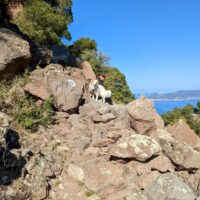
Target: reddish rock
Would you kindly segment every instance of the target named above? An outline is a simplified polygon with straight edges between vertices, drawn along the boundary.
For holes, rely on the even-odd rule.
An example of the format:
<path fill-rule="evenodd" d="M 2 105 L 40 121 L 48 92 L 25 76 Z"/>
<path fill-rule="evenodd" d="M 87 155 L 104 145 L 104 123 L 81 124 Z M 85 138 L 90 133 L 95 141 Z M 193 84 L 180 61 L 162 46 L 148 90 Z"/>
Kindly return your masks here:
<path fill-rule="evenodd" d="M 147 133 L 145 134 L 150 137 L 158 142 L 159 142 L 159 136 L 157 130 L 153 130 L 155 131 L 151 131 Z"/>
<path fill-rule="evenodd" d="M 32 72 L 29 78 L 29 82 L 25 85 L 24 89 L 28 92 L 35 96 L 36 96 L 44 100 L 50 97 L 52 95 L 55 101 L 55 103 L 54 101 L 55 106 L 61 110 L 66 111 L 74 109 L 78 107 L 81 100 L 84 94 L 84 89 L 86 82 L 86 81 L 80 69 L 72 68 L 68 68 L 64 69 L 61 65 L 55 64 L 51 64 L 46 67 L 47 68 L 42 69 L 38 69 Z"/>
<path fill-rule="evenodd" d="M 162 154 L 159 155 L 159 156 L 151 160 L 148 164 L 150 166 L 151 170 L 157 170 L 163 173 L 166 172 L 172 172 L 174 171 L 174 167 L 169 159 L 169 158 Z"/>
<path fill-rule="evenodd" d="M 136 171 L 137 175 L 142 176 L 140 175 L 149 174 L 151 171 L 151 165 L 150 167 L 149 163 L 143 164 L 145 163 L 139 163 L 138 161 L 137 165 L 135 162 L 135 167 L 134 167 Z"/>
<path fill-rule="evenodd" d="M 104 193 L 101 195 L 102 199 L 109 200 L 148 200 L 147 198 L 139 188 L 133 183 L 132 182 L 129 186 L 124 188 L 122 185 L 122 187 L 114 188 L 109 188 L 103 191 L 106 191 L 101 193 Z M 107 191 L 108 190 L 110 191 Z"/>
<path fill-rule="evenodd" d="M 102 115 L 96 113 L 92 118 L 92 120 L 96 123 L 100 123 L 101 122 L 106 123 L 112 120 L 116 119 L 116 116 L 111 113 L 107 113 Z"/>
<path fill-rule="evenodd" d="M 157 171 L 153 171 L 147 174 L 144 174 L 140 176 L 139 177 L 136 183 L 137 184 L 139 188 L 144 189 L 150 186 L 153 182 L 153 181 L 157 179 L 158 176 L 159 178 L 160 173 Z"/>
<path fill-rule="evenodd" d="M 164 128 L 164 123 L 160 116 L 155 111 L 153 102 L 145 98 L 141 98 L 130 103 L 126 105 L 129 115 L 130 123 L 132 128 L 138 132 L 138 133 L 143 134 L 150 131 L 154 130 L 157 128 Z"/>
<path fill-rule="evenodd" d="M 112 139 L 107 138 L 96 140 L 95 143 L 94 141 L 92 145 L 95 147 L 105 147 L 115 143 L 116 142 Z"/>
<path fill-rule="evenodd" d="M 154 171 L 156 170 L 163 173 L 166 172 L 173 172 L 174 170 L 174 168 L 170 160 L 166 156 L 161 153 L 160 155 L 146 163 L 136 162 L 137 161 L 132 161 L 132 166 L 136 171 L 139 176 L 146 174 L 148 174 L 152 171 Z"/>
<path fill-rule="evenodd" d="M 123 169 L 121 165 L 117 164 L 113 164 L 99 159 L 100 160 L 95 160 L 89 161 L 84 163 L 82 168 L 84 172 L 85 176 L 84 177 L 86 187 L 90 190 L 96 192 L 100 190 L 109 186 L 110 185 L 117 186 L 121 185 L 124 181 L 123 176 Z"/>
<path fill-rule="evenodd" d="M 167 131 L 171 133 L 173 137 L 175 137 L 178 141 L 186 143 L 192 147 L 194 148 L 198 147 L 200 143 L 200 139 L 199 138 L 195 133 L 187 124 L 184 120 L 183 121 L 182 119 L 173 125 L 169 125 L 166 127 Z"/>
<path fill-rule="evenodd" d="M 81 62 L 80 68 L 81 68 L 86 79 L 87 80 L 95 80 L 96 78 L 96 76 L 89 62 L 85 61 L 82 63 Z"/>

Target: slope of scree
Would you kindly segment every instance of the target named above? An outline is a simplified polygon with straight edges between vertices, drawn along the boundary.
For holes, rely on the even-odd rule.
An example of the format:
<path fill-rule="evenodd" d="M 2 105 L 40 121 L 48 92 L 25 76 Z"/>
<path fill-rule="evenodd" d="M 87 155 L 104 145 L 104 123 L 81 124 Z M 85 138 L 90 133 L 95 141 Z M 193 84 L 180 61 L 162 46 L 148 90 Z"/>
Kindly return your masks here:
<path fill-rule="evenodd" d="M 87 70 L 68 67 L 64 68 L 57 64 L 51 64 L 43 69 L 34 70 L 30 75 L 27 82 L 21 87 L 22 93 L 32 95 L 38 106 L 51 96 L 55 99 L 52 103 L 54 108 L 53 116 L 54 120 L 52 124 L 46 127 L 40 126 L 34 134 L 22 129 L 13 129 L 13 120 L 6 114 L 8 109 L 0 113 L 0 185 L 0 199 L 24 199 L 87 200 L 145 200 L 149 199 L 162 200 L 166 199 L 187 200 L 196 200 L 200 192 L 199 186 L 200 168 L 200 154 L 199 150 L 200 144 L 199 138 L 195 134 L 183 121 L 177 125 L 165 128 L 162 119 L 156 112 L 152 101 L 148 100 L 144 96 L 126 105 L 109 105 L 100 101 L 91 100 L 88 93 Z M 177 133 L 182 130 L 182 135 Z"/>

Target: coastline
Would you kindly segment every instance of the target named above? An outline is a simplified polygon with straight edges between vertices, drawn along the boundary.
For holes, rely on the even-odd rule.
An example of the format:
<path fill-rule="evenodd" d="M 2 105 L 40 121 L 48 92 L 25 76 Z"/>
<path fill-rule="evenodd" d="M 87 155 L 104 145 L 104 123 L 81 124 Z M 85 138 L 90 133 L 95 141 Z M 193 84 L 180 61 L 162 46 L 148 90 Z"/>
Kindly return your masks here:
<path fill-rule="evenodd" d="M 191 98 L 177 99 L 150 99 L 148 100 L 157 101 L 181 101 L 194 100 L 200 100 L 200 97 L 194 97 L 196 98 Z"/>

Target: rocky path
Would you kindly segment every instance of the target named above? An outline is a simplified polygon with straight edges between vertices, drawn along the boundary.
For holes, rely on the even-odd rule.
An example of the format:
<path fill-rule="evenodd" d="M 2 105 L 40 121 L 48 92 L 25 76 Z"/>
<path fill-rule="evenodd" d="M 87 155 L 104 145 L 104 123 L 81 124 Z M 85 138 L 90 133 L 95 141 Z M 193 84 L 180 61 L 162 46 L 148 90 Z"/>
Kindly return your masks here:
<path fill-rule="evenodd" d="M 10 132 L 10 138 L 6 141 L 4 136 L 1 140 L 1 154 L 4 153 L 5 163 L 1 162 L 1 177 L 0 178 L 1 184 L 10 183 L 8 186 L 2 186 L 0 192 L 2 199 L 28 199 L 83 200 L 160 200 L 164 199 L 189 200 L 193 200 L 197 199 L 199 192 L 200 154 L 198 150 L 199 140 L 196 141 L 195 150 L 191 145 L 189 141 L 182 142 L 182 139 L 174 137 L 175 125 L 172 134 L 165 129 L 162 120 L 156 113 L 151 102 L 144 98 L 134 101 L 126 106 L 114 105 L 112 106 L 99 102 L 92 101 L 84 105 L 79 107 L 79 114 L 69 114 L 58 112 L 56 117 L 57 123 L 45 129 L 42 126 L 36 134 L 21 136 L 18 141 L 21 148 L 11 148 L 5 152 L 8 141 L 15 147 L 16 139 Z M 1 113 L 1 135 L 9 134 L 9 118 L 5 115 Z M 185 133 L 194 137 L 194 133 L 190 131 Z M 11 169 L 16 171 L 20 170 L 18 174 L 11 173 Z M 3 169 L 6 174 L 2 175 Z M 187 126 L 185 123 L 183 127 Z"/>

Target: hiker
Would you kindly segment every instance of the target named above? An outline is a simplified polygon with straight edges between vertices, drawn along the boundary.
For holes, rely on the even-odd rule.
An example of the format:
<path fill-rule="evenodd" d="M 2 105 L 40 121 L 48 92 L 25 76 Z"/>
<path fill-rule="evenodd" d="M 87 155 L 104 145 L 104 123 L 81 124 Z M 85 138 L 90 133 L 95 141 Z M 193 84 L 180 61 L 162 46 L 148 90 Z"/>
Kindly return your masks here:
<path fill-rule="evenodd" d="M 98 77 L 99 84 L 103 86 L 104 86 L 104 81 L 106 76 L 104 74 L 100 74 Z"/>

